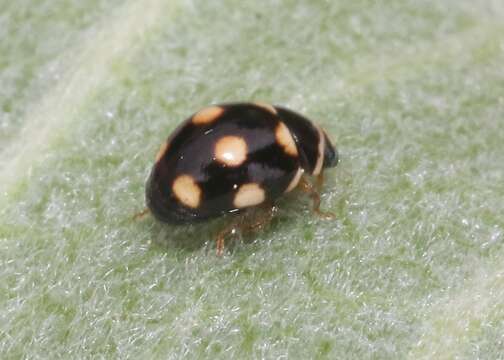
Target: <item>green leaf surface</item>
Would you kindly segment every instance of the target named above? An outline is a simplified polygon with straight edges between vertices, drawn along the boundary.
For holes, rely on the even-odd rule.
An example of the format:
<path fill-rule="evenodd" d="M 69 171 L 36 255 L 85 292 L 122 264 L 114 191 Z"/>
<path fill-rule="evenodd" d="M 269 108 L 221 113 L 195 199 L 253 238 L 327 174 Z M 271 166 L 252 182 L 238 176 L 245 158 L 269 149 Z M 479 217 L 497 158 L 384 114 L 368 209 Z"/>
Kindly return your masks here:
<path fill-rule="evenodd" d="M 498 0 L 291 1 L 277 0 L 267 2 L 182 0 L 80 0 L 0 0 L 0 317 L 0 359 L 37 358 L 176 358 L 403 359 L 502 358 L 504 351 L 504 145 L 504 4 Z M 336 221 L 325 221 L 312 215 L 309 201 L 297 192 L 280 201 L 280 212 L 271 227 L 246 242 L 238 242 L 221 258 L 215 257 L 213 239 L 222 221 L 183 228 L 161 224 L 150 218 L 133 222 L 130 217 L 144 207 L 144 183 L 159 145 L 181 120 L 208 103 L 258 100 L 287 106 L 309 116 L 324 127 L 340 151 L 341 164 L 327 172 L 322 207 L 336 213 Z"/>

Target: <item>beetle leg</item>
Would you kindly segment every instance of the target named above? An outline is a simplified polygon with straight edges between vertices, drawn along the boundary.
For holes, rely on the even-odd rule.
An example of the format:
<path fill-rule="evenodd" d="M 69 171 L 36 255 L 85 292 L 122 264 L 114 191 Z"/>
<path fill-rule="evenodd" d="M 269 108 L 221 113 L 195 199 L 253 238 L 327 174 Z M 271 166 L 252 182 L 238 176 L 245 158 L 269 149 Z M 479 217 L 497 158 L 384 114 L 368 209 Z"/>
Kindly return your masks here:
<path fill-rule="evenodd" d="M 313 211 L 319 216 L 327 220 L 335 218 L 334 214 L 330 212 L 325 212 L 320 209 L 321 200 L 318 188 L 323 184 L 323 177 L 319 176 L 317 179 L 317 186 L 315 186 L 311 183 L 303 176 L 299 183 L 299 187 L 302 191 L 306 193 L 311 197 L 313 204 Z"/>
<path fill-rule="evenodd" d="M 216 255 L 220 257 L 221 256 L 223 255 L 223 252 L 226 238 L 231 235 L 236 235 L 238 228 L 237 230 L 238 225 L 239 225 L 237 221 L 235 221 L 228 225 L 223 229 L 219 232 L 216 238 Z"/>
<path fill-rule="evenodd" d="M 146 215 L 150 213 L 150 212 L 149 208 L 146 208 L 140 212 L 133 215 L 132 220 L 134 220 L 134 221 L 143 219 Z"/>
<path fill-rule="evenodd" d="M 254 210 L 254 212 L 248 217 L 243 219 L 241 227 L 241 231 L 244 233 L 254 233 L 259 231 L 263 229 L 270 224 L 273 218 L 277 212 L 277 207 L 272 204 L 264 204 L 264 205 Z"/>
<path fill-rule="evenodd" d="M 319 172 L 321 173 L 316 177 L 316 187 L 317 191 L 321 192 L 324 182 L 324 177 L 323 172 Z"/>
<path fill-rule="evenodd" d="M 249 209 L 242 214 L 238 215 L 231 223 L 226 226 L 217 234 L 216 241 L 216 256 L 222 256 L 224 250 L 226 237 L 235 236 L 239 233 L 242 234 L 252 234 L 260 231 L 270 224 L 270 223 L 277 211 L 277 207 L 271 204 L 266 204 L 258 208 Z"/>

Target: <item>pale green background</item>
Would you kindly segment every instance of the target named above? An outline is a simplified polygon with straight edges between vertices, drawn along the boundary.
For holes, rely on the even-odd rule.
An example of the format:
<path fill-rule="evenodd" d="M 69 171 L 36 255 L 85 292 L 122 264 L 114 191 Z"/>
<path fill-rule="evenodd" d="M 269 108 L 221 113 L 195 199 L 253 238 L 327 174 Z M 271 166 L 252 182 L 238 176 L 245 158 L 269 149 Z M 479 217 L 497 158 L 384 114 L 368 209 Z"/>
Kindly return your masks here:
<path fill-rule="evenodd" d="M 504 4 L 501 0 L 315 1 L 91 0 L 0 0 L 0 359 L 39 358 L 288 358 L 293 359 L 504 358 L 504 26 Z M 208 104 L 236 100 L 258 100 L 285 105 L 308 115 L 324 127 L 341 152 L 341 165 L 327 173 L 322 207 L 335 212 L 337 220 L 327 222 L 312 216 L 308 200 L 295 194 L 282 201 L 280 215 L 269 229 L 220 258 L 214 256 L 213 234 L 219 223 L 182 229 L 159 224 L 150 218 L 134 223 L 129 217 L 143 208 L 144 182 L 159 145 L 176 125 L 192 112 Z"/>

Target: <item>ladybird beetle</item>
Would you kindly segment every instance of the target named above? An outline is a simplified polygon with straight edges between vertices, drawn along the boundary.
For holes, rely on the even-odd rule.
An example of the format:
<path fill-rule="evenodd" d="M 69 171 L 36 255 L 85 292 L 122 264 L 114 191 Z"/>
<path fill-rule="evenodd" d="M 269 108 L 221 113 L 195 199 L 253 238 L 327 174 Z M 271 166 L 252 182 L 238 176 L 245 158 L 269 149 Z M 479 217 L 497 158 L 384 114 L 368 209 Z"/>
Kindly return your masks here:
<path fill-rule="evenodd" d="M 189 223 L 212 218 L 227 213 L 244 213 L 248 210 L 271 204 L 280 196 L 298 187 L 311 195 L 314 201 L 314 210 L 323 215 L 319 210 L 320 198 L 314 186 L 304 178 L 306 174 L 317 177 L 321 186 L 323 168 L 337 166 L 338 154 L 325 132 L 302 115 L 282 107 L 259 103 L 233 103 L 207 107 L 194 114 L 182 123 L 160 147 L 146 185 L 146 201 L 148 209 L 159 221 L 177 224 Z M 219 235 L 217 243 L 217 253 L 221 255 L 225 236 L 232 233 L 233 224 Z"/>

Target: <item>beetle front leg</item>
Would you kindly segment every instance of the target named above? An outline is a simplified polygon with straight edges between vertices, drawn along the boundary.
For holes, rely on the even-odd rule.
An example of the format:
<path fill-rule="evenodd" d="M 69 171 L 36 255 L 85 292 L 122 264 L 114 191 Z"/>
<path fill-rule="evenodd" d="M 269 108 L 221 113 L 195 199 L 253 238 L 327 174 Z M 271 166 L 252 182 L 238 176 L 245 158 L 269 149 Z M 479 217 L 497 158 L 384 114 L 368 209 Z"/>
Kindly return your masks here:
<path fill-rule="evenodd" d="M 319 175 L 317 178 L 317 186 L 315 186 L 311 183 L 303 176 L 300 181 L 298 186 L 300 189 L 311 197 L 313 204 L 313 211 L 319 216 L 327 220 L 333 219 L 336 217 L 333 213 L 320 210 L 321 199 L 319 192 L 317 188 L 321 187 L 323 183 L 323 177 Z"/>

